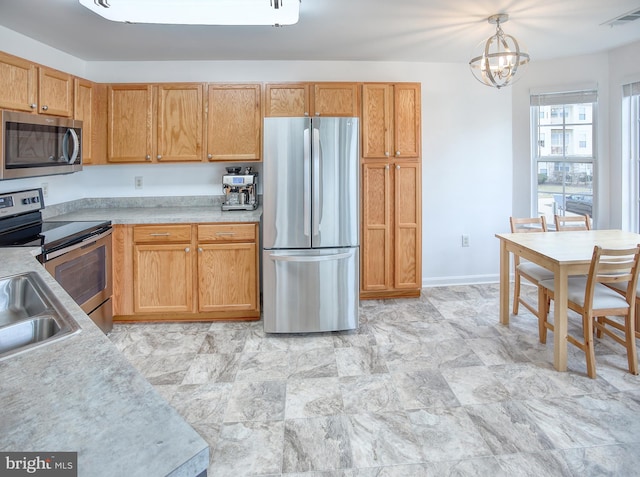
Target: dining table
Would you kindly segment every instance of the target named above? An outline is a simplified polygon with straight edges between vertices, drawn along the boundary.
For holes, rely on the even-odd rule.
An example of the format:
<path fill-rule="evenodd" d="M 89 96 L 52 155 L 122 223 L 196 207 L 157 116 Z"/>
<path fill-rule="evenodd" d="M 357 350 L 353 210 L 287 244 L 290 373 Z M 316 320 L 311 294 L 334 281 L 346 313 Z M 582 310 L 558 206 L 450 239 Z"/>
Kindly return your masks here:
<path fill-rule="evenodd" d="M 610 249 L 630 248 L 640 244 L 640 234 L 619 230 L 588 230 L 586 231 L 538 232 L 528 233 L 509 233 L 495 234 L 500 242 L 500 324 L 509 325 L 510 315 L 510 253 L 537 264 L 553 272 L 554 282 L 554 366 L 557 371 L 567 371 L 567 346 L 568 312 L 567 300 L 568 294 L 568 276 L 588 274 L 595 245 Z"/>

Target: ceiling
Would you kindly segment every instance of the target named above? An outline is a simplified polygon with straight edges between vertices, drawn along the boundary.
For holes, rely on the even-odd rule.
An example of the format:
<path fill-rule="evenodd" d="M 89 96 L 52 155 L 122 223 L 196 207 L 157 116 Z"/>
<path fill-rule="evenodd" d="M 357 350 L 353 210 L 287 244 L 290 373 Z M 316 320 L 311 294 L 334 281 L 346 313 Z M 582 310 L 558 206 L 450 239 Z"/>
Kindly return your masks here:
<path fill-rule="evenodd" d="M 77 0 L 0 0 L 0 25 L 87 61 L 176 60 L 335 60 L 434 62 L 467 62 L 477 45 L 496 31 L 486 20 L 489 15 L 504 12 L 511 15 L 503 30 L 524 43 L 534 61 L 604 51 L 640 40 L 640 20 L 614 27 L 602 24 L 619 16 L 640 9 L 640 0 L 310 0 L 301 0 L 299 24 L 278 28 L 267 26 L 242 27 L 230 26 L 194 26 L 127 24 L 109 22 L 81 6 Z"/>

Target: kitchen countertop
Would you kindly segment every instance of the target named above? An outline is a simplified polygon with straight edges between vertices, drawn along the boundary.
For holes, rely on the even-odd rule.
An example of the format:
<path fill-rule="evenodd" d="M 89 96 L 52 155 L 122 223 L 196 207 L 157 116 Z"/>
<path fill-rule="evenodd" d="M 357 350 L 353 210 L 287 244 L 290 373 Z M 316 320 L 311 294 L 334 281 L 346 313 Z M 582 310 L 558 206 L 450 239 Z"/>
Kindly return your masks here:
<path fill-rule="evenodd" d="M 0 360 L 0 450 L 5 451 L 28 452 L 78 452 L 78 475 L 84 477 L 125 475 L 129 477 L 165 476 L 178 477 L 197 476 L 208 468 L 209 449 L 206 443 L 123 356 L 91 320 L 34 258 L 35 250 L 30 248 L 0 248 L 0 277 L 34 271 L 40 275 L 62 304 L 81 327 L 81 332 L 33 350 Z"/>
<path fill-rule="evenodd" d="M 222 196 L 194 196 L 192 197 L 173 197 L 93 198 L 80 200 L 45 208 L 43 214 L 46 220 L 110 220 L 114 224 L 190 223 L 241 222 L 259 222 L 262 214 L 262 206 L 252 211 L 221 211 Z"/>
<path fill-rule="evenodd" d="M 114 224 L 142 224 L 165 223 L 205 223 L 228 222 L 259 222 L 262 211 L 260 207 L 254 211 L 222 211 L 218 208 L 198 206 L 194 207 L 184 206 L 177 207 L 126 207 L 104 208 L 90 208 L 82 209 L 49 218 L 48 220 L 110 220 Z"/>

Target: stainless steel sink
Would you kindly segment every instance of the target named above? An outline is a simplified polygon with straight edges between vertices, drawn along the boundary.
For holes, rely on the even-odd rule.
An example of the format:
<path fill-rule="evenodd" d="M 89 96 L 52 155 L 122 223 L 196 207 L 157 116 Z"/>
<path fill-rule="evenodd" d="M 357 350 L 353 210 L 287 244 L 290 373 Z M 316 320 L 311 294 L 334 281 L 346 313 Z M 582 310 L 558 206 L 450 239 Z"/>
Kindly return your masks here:
<path fill-rule="evenodd" d="M 35 272 L 0 278 L 0 359 L 50 343 L 78 332 L 80 328 L 45 283 Z"/>

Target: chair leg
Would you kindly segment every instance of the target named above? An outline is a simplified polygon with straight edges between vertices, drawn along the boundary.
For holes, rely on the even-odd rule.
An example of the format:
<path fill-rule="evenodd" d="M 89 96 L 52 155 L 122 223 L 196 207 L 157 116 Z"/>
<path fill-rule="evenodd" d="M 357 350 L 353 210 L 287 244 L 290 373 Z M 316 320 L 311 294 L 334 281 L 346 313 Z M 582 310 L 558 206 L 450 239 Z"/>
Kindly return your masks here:
<path fill-rule="evenodd" d="M 600 327 L 596 327 L 595 333 L 597 338 L 599 339 L 602 338 L 602 331 Z M 600 326 L 604 326 L 604 317 L 597 317 L 596 319 Z"/>
<path fill-rule="evenodd" d="M 590 378 L 595 379 L 596 375 L 595 352 L 594 347 L 593 326 L 593 322 L 591 317 L 583 315 L 583 319 L 584 341 L 585 347 L 584 351 L 586 356 L 587 373 Z"/>
<path fill-rule="evenodd" d="M 514 282 L 515 280 L 514 287 L 513 312 L 514 315 L 517 315 L 519 310 L 519 303 L 521 283 L 521 279 L 520 275 L 516 269 L 515 273 Z"/>
<path fill-rule="evenodd" d="M 625 337 L 627 352 L 629 372 L 634 375 L 638 375 L 638 363 L 636 347 L 635 318 L 637 317 L 631 317 L 628 313 L 625 319 Z"/>
<path fill-rule="evenodd" d="M 538 313 L 539 335 L 539 339 L 542 344 L 546 343 L 547 333 L 547 328 L 546 323 L 549 310 L 549 300 L 543 286 L 538 286 Z"/>

